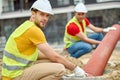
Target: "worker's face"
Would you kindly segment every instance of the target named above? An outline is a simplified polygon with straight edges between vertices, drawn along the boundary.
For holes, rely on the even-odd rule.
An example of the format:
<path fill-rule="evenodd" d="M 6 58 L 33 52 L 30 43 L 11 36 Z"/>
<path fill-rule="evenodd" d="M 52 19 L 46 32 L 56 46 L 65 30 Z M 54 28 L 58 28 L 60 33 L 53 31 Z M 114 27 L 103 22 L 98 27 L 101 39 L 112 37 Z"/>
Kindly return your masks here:
<path fill-rule="evenodd" d="M 45 27 L 45 26 L 48 21 L 50 14 L 44 12 L 38 11 L 34 12 L 34 13 L 33 17 L 34 15 L 33 19 L 34 17 L 34 22 L 37 26 L 41 28 L 44 27 Z"/>
<path fill-rule="evenodd" d="M 86 16 L 86 13 L 80 12 L 75 12 L 75 16 L 80 23 Z"/>

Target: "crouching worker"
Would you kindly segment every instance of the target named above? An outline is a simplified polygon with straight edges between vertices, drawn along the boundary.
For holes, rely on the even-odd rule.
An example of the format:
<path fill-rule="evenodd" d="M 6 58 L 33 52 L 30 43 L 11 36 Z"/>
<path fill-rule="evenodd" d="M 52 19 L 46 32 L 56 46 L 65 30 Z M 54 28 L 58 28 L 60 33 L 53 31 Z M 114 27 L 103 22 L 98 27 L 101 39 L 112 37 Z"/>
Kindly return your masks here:
<path fill-rule="evenodd" d="M 51 48 L 47 42 L 44 34 L 41 28 L 45 27 L 46 23 L 48 22 L 49 16 L 53 14 L 51 6 L 49 1 L 47 0 L 38 0 L 34 2 L 31 8 L 31 16 L 29 20 L 27 20 L 18 27 L 10 36 L 6 44 L 4 51 L 2 66 L 2 80 L 59 80 L 65 73 L 65 68 L 66 68 L 74 72 L 74 74 L 78 76 L 85 77 L 85 72 L 79 67 L 69 61 L 54 51 L 55 50 Z M 38 59 L 39 59 L 40 55 L 39 51 L 40 51 L 53 63 L 45 63 L 31 64 L 34 62 Z"/>
<path fill-rule="evenodd" d="M 70 19 L 66 25 L 64 37 L 65 47 L 64 45 L 65 50 L 67 50 L 70 55 L 75 58 L 78 58 L 85 54 L 91 52 L 89 51 L 93 50 L 93 46 L 92 45 L 98 46 L 101 42 L 103 38 L 103 36 L 102 32 L 106 32 L 105 33 L 110 31 L 111 30 L 115 30 L 115 28 L 111 27 L 105 28 L 101 28 L 97 27 L 90 23 L 91 22 L 87 19 L 86 15 L 88 11 L 86 7 L 83 3 L 80 2 L 75 6 L 74 11 L 74 15 L 72 19 Z M 87 36 L 87 31 L 85 30 L 88 28 L 94 32 L 95 33 L 89 34 Z"/>

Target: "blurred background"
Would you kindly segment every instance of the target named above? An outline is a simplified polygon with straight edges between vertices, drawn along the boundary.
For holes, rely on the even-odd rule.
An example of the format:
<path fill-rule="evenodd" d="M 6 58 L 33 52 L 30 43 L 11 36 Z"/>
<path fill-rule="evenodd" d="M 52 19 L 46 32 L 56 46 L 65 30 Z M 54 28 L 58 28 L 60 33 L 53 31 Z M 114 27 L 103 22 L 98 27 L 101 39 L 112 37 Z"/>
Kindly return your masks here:
<path fill-rule="evenodd" d="M 93 24 L 96 26 L 98 26 L 104 28 L 110 26 L 111 26 L 114 24 L 120 24 L 120 0 L 49 0 L 53 8 L 54 14 L 54 16 L 51 16 L 48 23 L 44 29 L 43 30 L 46 36 L 48 43 L 49 43 L 54 46 L 54 45 L 58 45 L 62 47 L 63 47 L 63 38 L 64 34 L 65 26 L 68 20 L 72 18 L 74 14 L 74 7 L 79 1 L 84 3 L 86 6 L 88 10 L 87 17 L 91 22 Z M 36 0 L 0 0 L 0 51 L 2 51 L 7 40 L 9 36 L 13 31 L 15 29 L 22 23 L 26 20 L 29 19 L 30 13 L 30 8 L 33 3 Z"/>

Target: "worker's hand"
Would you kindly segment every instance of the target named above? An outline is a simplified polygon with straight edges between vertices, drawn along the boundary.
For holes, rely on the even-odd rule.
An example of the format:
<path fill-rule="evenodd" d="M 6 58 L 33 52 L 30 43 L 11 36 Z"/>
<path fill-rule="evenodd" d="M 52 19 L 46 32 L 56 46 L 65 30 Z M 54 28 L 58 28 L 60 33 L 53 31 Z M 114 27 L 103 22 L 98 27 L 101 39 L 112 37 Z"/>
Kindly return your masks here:
<path fill-rule="evenodd" d="M 105 28 L 104 27 L 103 32 L 109 32 L 111 30 L 116 30 L 116 28 L 114 27 L 107 27 L 109 28 Z"/>
<path fill-rule="evenodd" d="M 86 77 L 86 74 L 84 70 L 77 66 L 73 71 L 74 71 L 75 76 L 80 77 Z"/>

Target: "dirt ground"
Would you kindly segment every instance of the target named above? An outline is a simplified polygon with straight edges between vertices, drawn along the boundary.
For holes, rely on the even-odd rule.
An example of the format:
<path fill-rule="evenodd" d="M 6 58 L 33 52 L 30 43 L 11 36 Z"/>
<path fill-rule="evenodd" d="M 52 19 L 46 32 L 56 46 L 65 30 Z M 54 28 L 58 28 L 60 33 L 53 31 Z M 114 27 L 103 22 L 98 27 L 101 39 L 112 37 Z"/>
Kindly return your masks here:
<path fill-rule="evenodd" d="M 109 59 L 109 60 L 104 71 L 103 75 L 99 76 L 98 75 L 95 79 L 95 77 L 92 79 L 83 79 L 86 80 L 120 80 L 120 47 L 116 47 L 118 48 L 115 48 L 110 58 Z M 94 50 L 93 51 L 85 55 L 84 55 L 81 57 L 77 59 L 73 58 L 66 54 L 68 54 L 68 53 L 64 51 L 61 52 L 62 56 L 63 55 L 69 60 L 79 66 L 83 68 L 84 66 L 88 61 L 92 54 Z M 68 70 L 67 71 L 68 74 L 72 72 Z"/>
<path fill-rule="evenodd" d="M 104 72 L 103 75 L 97 77 L 102 77 L 100 79 L 96 78 L 97 79 L 88 79 L 91 80 L 120 80 L 120 47 L 116 48 L 115 48 L 107 64 Z M 63 49 L 55 49 L 56 51 L 57 52 L 64 56 L 64 57 L 77 65 L 81 67 L 83 67 L 87 62 L 92 54 L 94 50 L 91 52 L 85 55 L 84 55 L 81 57 L 77 59 L 70 57 L 67 52 L 62 50 Z M 0 58 L 0 75 L 1 73 L 1 61 L 2 61 Z M 71 73 L 71 71 L 67 70 L 67 74 Z"/>

